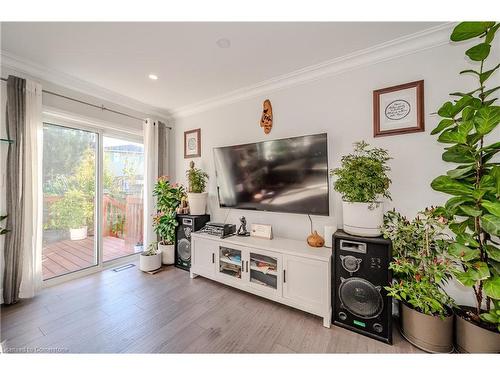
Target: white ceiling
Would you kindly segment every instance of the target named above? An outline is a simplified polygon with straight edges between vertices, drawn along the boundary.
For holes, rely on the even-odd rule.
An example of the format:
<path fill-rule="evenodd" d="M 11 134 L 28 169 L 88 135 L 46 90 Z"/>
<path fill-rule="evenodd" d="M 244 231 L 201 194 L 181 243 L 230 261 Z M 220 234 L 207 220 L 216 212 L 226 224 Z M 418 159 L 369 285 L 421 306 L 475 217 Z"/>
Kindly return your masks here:
<path fill-rule="evenodd" d="M 383 22 L 363 23 L 347 22 L 309 23 L 160 23 L 2 23 L 1 38 L 1 50 L 35 63 L 80 79 L 161 109 L 174 112 L 211 98 L 312 65 L 336 58 L 385 42 L 433 27 L 439 23 L 422 22 L 390 23 Z M 231 48 L 221 49 L 215 42 L 223 37 L 231 40 Z M 149 72 L 160 76 L 157 81 L 148 80 Z"/>

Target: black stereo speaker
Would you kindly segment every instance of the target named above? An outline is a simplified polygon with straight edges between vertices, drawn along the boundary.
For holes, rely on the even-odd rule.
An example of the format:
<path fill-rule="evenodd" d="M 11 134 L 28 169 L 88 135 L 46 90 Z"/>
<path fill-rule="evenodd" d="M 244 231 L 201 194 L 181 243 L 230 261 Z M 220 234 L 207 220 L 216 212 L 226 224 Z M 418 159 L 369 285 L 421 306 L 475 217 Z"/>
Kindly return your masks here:
<path fill-rule="evenodd" d="M 384 286 L 390 285 L 392 274 L 388 268 L 391 258 L 392 245 L 390 241 L 382 238 L 368 238 L 349 235 L 339 229 L 333 236 L 333 277 L 332 284 L 333 324 L 387 343 L 392 345 L 392 299 L 388 296 Z"/>
<path fill-rule="evenodd" d="M 191 232 L 197 231 L 204 227 L 206 223 L 210 221 L 210 215 L 177 215 L 177 219 L 179 224 L 176 231 L 175 252 L 175 264 L 176 266 L 185 270 L 189 270 L 191 265 Z"/>

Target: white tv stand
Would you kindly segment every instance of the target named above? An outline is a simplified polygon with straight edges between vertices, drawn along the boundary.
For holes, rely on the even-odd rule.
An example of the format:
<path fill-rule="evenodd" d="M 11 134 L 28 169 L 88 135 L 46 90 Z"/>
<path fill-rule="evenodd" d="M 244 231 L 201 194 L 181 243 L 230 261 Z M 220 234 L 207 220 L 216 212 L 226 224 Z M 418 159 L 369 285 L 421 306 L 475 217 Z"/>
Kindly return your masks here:
<path fill-rule="evenodd" d="M 270 240 L 251 237 L 243 237 L 233 236 L 222 239 L 207 234 L 197 233 L 191 233 L 191 266 L 190 277 L 202 276 L 271 300 L 305 311 L 323 318 L 323 325 L 329 329 L 331 322 L 331 250 L 326 248 L 315 248 L 308 246 L 306 242 L 282 238 L 277 238 Z"/>

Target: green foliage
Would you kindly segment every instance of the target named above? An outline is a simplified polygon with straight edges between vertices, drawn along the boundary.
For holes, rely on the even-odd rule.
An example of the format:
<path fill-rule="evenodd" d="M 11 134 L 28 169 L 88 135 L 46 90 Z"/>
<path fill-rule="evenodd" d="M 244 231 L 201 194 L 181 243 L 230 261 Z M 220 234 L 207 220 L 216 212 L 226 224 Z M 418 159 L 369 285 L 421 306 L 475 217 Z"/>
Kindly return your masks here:
<path fill-rule="evenodd" d="M 500 300 L 496 299 L 498 300 L 493 300 L 493 308 L 492 308 L 487 312 L 480 315 L 481 318 L 485 321 L 496 325 L 498 330 L 500 331 Z"/>
<path fill-rule="evenodd" d="M 488 69 L 486 65 L 493 41 L 500 24 L 493 22 L 463 22 L 456 26 L 451 36 L 451 41 L 460 41 L 478 38 L 480 42 L 465 52 L 476 68 L 462 71 L 461 74 L 471 74 L 478 80 L 477 89 L 467 93 L 452 93 L 460 99 L 444 103 L 437 113 L 442 119 L 431 134 L 439 134 L 438 141 L 449 145 L 443 155 L 443 161 L 460 164 L 445 175 L 436 177 L 431 184 L 433 189 L 453 196 L 438 210 L 450 220 L 450 228 L 456 235 L 449 248 L 449 252 L 461 265 L 455 272 L 457 280 L 466 286 L 473 288 L 476 300 L 475 318 L 498 324 L 498 313 L 493 306 L 498 306 L 500 298 L 500 275 L 499 258 L 500 250 L 498 240 L 500 233 L 500 164 L 492 161 L 500 150 L 500 142 L 487 144 L 500 122 L 500 107 L 494 104 L 497 98 L 492 96 L 500 87 L 486 89 L 486 84 L 500 66 L 498 62 Z M 485 301 L 487 313 L 481 314 L 481 309 Z"/>
<path fill-rule="evenodd" d="M 93 213 L 93 205 L 89 203 L 84 193 L 77 190 L 69 190 L 61 200 L 55 202 L 51 207 L 51 215 L 50 220 L 54 222 L 54 226 L 58 228 L 69 229 L 77 229 L 87 225 L 92 221 Z"/>
<path fill-rule="evenodd" d="M 365 141 L 355 142 L 354 153 L 342 157 L 341 162 L 341 167 L 330 171 L 331 176 L 337 176 L 337 180 L 334 184 L 334 189 L 341 194 L 344 201 L 351 202 L 357 202 L 372 203 L 383 197 L 391 199 L 388 189 L 391 182 L 386 173 L 391 169 L 386 165 L 390 158 L 387 151 L 381 148 L 369 148 L 369 146 Z"/>
<path fill-rule="evenodd" d="M 207 181 L 209 177 L 207 173 L 200 169 L 195 167 L 194 162 L 190 162 L 190 168 L 186 172 L 186 176 L 188 180 L 188 187 L 189 185 L 188 191 L 191 193 L 203 193 L 205 190 Z"/>
<path fill-rule="evenodd" d="M 445 225 L 443 219 L 434 217 L 434 210 L 430 209 L 421 213 L 411 222 L 396 211 L 388 211 L 384 216 L 384 223 L 382 230 L 384 237 L 392 240 L 393 252 L 393 259 L 390 264 L 389 268 L 394 271 L 394 280 L 392 284 L 385 288 L 389 295 L 412 306 L 416 310 L 428 315 L 437 315 L 443 318 L 449 314 L 450 309 L 454 304 L 453 300 L 447 295 L 443 288 L 444 284 L 451 278 L 454 267 L 451 261 L 446 256 L 446 250 L 448 245 L 447 238 L 444 232 Z"/>
<path fill-rule="evenodd" d="M 167 176 L 163 176 L 158 179 L 153 191 L 153 196 L 155 196 L 157 201 L 157 213 L 153 219 L 153 224 L 155 232 L 159 235 L 163 244 L 173 244 L 175 240 L 175 229 L 178 224 L 176 218 L 176 210 L 185 194 L 183 187 L 177 184 L 171 184 Z"/>
<path fill-rule="evenodd" d="M 0 235 L 5 235 L 8 231 L 9 233 L 9 230 L 5 228 L 0 227 Z M 7 215 L 4 215 L 0 216 L 0 222 L 4 221 L 7 217 Z"/>

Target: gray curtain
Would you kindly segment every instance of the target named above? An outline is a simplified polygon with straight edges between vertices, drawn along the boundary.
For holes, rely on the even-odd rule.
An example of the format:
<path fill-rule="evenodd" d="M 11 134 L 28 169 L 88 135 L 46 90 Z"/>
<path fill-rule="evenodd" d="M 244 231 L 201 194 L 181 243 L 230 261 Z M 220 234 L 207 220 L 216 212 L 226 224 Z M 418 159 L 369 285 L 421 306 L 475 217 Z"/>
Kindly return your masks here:
<path fill-rule="evenodd" d="M 19 292 L 22 274 L 22 238 L 24 218 L 24 199 L 22 192 L 25 181 L 23 172 L 25 141 L 24 137 L 25 125 L 25 114 L 26 98 L 25 94 L 26 80 L 9 75 L 7 83 L 7 111 L 6 122 L 8 138 L 16 141 L 9 147 L 7 157 L 6 184 L 7 212 L 8 216 L 6 223 L 7 227 L 10 231 L 6 234 L 5 242 L 4 265 L 3 295 L 5 304 L 13 304 L 19 300 Z"/>
<path fill-rule="evenodd" d="M 162 122 L 158 120 L 158 176 L 170 175 L 169 174 L 168 156 L 169 152 L 169 130 L 166 125 Z"/>

